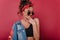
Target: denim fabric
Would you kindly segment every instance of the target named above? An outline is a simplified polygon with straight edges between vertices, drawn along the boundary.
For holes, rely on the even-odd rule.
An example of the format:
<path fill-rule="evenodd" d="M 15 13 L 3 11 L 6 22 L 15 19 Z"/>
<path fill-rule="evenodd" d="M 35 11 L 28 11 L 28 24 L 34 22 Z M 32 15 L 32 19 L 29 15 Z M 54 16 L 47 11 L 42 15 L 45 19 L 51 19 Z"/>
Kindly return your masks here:
<path fill-rule="evenodd" d="M 27 39 L 24 26 L 22 25 L 20 21 L 17 21 L 17 22 L 13 24 L 13 28 L 12 29 L 14 30 L 14 34 L 13 35 L 12 40 L 27 40 Z"/>

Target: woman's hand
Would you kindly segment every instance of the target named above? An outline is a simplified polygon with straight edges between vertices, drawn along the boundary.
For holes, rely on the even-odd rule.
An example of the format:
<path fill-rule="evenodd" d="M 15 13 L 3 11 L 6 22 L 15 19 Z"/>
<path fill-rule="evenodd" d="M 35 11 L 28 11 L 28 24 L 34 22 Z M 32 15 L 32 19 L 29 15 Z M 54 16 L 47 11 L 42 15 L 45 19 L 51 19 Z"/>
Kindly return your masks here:
<path fill-rule="evenodd" d="M 10 34 L 8 37 L 8 40 L 12 40 L 13 33 L 13 29 L 12 31 L 11 29 Z"/>
<path fill-rule="evenodd" d="M 30 16 L 25 18 L 27 19 L 27 21 L 33 25 L 34 24 L 35 24 L 34 18 L 33 20 Z"/>
<path fill-rule="evenodd" d="M 29 21 L 31 24 L 35 24 L 35 21 L 31 18 L 30 17 Z"/>
<path fill-rule="evenodd" d="M 11 35 L 10 37 L 9 35 L 8 40 L 12 40 Z"/>

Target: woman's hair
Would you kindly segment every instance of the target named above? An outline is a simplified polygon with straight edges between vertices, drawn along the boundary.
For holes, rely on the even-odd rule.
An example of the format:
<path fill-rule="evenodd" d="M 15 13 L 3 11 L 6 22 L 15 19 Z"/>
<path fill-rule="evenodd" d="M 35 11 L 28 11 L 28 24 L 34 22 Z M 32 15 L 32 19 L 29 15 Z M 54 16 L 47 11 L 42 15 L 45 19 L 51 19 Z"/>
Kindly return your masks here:
<path fill-rule="evenodd" d="M 25 7 L 23 6 L 29 5 L 29 7 L 32 7 L 33 6 L 31 2 L 32 1 L 26 0 L 21 0 L 19 6 L 19 10 L 18 14 L 22 13 L 23 10 L 21 10 Z"/>

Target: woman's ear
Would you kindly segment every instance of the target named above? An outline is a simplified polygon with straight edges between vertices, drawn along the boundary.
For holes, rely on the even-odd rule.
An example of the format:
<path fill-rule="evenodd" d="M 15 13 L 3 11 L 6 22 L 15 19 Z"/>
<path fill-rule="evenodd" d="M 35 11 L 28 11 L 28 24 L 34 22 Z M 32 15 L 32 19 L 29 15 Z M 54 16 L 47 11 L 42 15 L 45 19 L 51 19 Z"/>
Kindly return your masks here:
<path fill-rule="evenodd" d="M 16 14 L 19 16 L 20 16 L 20 14 Z"/>
<path fill-rule="evenodd" d="M 21 13 L 26 13 L 24 11 Z"/>
<path fill-rule="evenodd" d="M 25 15 L 25 11 L 24 12 L 23 10 L 22 15 Z"/>

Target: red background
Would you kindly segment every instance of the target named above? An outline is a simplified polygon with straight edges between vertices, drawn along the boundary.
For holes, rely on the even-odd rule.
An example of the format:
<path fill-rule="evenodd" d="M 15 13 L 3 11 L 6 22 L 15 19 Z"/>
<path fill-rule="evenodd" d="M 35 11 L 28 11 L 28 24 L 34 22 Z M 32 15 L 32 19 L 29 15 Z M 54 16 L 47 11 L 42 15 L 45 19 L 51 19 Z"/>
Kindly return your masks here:
<path fill-rule="evenodd" d="M 39 36 L 41 36 L 41 40 L 60 40 L 60 0 L 32 0 L 32 1 L 34 5 L 35 17 L 38 17 L 40 20 L 40 31 L 41 35 Z M 9 33 L 14 22 L 18 20 L 17 12 L 18 10 L 19 0 L 0 0 L 0 40 L 7 40 L 8 38 Z M 21 17 L 20 16 L 20 18 L 21 18 Z"/>

